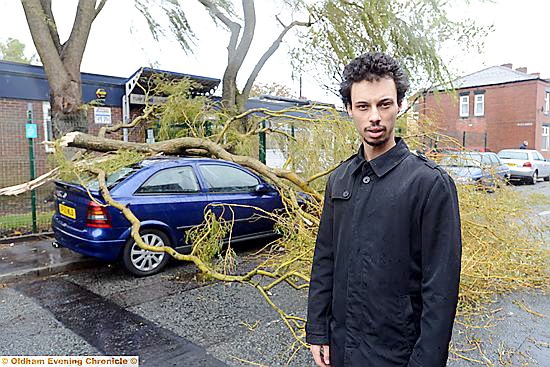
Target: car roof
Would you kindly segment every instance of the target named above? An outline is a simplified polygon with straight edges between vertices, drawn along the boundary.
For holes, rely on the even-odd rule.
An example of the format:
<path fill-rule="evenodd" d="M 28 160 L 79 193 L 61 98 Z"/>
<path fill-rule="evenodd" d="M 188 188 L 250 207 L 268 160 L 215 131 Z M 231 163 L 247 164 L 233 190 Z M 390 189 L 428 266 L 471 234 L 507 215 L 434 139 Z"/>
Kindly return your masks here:
<path fill-rule="evenodd" d="M 529 149 L 503 149 L 498 152 L 508 151 L 506 152 L 533 152 L 537 150 Z"/>
<path fill-rule="evenodd" d="M 189 157 L 167 156 L 159 156 L 147 158 L 138 163 L 142 166 L 148 166 L 160 164 L 183 163 L 209 162 L 214 162 L 218 163 L 221 162 L 233 165 L 237 165 L 235 163 L 225 160 L 217 159 L 202 157 Z"/>

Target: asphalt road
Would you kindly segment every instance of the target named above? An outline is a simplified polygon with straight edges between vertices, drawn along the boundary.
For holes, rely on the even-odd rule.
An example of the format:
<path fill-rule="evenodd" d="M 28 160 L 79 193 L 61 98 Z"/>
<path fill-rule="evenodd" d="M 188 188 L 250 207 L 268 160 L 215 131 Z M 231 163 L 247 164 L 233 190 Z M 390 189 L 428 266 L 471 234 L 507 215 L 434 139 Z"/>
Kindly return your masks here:
<path fill-rule="evenodd" d="M 104 264 L 100 264 L 92 268 L 12 283 L 0 288 L 0 355 L 140 355 L 141 366 L 313 366 L 307 350 L 299 350 L 291 360 L 293 339 L 277 314 L 253 287 L 245 285 L 205 282 L 197 279 L 195 268 L 188 264 L 175 264 L 161 274 L 146 278 L 136 279 L 123 272 L 120 267 Z M 453 334 L 453 348 L 464 358 L 452 353 L 448 365 L 454 367 L 489 365 L 488 360 L 495 366 L 533 365 L 550 366 L 550 295 L 533 292 L 503 296 L 492 306 L 494 326 L 487 329 L 466 328 L 457 324 Z M 274 301 L 287 312 L 301 316 L 305 316 L 306 291 L 298 292 L 282 285 L 272 290 Z M 550 183 L 540 182 L 534 186 L 519 186 L 514 189 L 527 193 L 542 193 L 550 198 Z M 550 227 L 550 205 L 542 203 L 534 208 L 541 221 Z M 545 317 L 534 315 L 518 307 L 514 302 L 519 300 Z M 241 252 L 244 264 L 251 264 L 250 252 Z"/>

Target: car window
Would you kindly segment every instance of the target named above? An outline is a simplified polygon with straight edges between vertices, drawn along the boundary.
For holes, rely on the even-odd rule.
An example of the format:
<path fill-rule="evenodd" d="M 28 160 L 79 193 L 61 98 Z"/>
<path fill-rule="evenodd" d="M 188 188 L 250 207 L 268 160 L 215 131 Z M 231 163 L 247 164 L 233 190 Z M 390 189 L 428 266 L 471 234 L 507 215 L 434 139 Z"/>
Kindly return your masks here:
<path fill-rule="evenodd" d="M 541 154 L 537 151 L 533 152 L 534 155 L 536 160 L 544 160 L 544 159 Z"/>
<path fill-rule="evenodd" d="M 136 193 L 141 194 L 163 194 L 186 193 L 195 193 L 201 191 L 195 175 L 191 166 L 183 166 L 181 167 L 171 168 L 162 170 L 156 173 L 151 177 L 138 189 Z"/>
<path fill-rule="evenodd" d="M 530 160 L 527 152 L 504 151 L 503 151 L 502 151 L 498 153 L 499 158 L 504 159 L 509 159 L 526 160 Z"/>
<path fill-rule="evenodd" d="M 135 165 L 130 167 L 123 167 L 114 172 L 107 176 L 105 182 L 108 189 L 112 189 L 118 184 L 134 173 L 139 170 L 139 166 Z M 99 190 L 99 182 L 94 179 L 87 185 L 88 189 L 93 190 Z"/>
<path fill-rule="evenodd" d="M 485 165 L 490 166 L 491 164 L 492 163 L 489 155 L 482 155 L 481 158 L 482 165 Z"/>
<path fill-rule="evenodd" d="M 497 155 L 495 154 L 489 154 L 488 156 L 490 159 L 493 165 L 501 165 L 501 163 Z"/>
<path fill-rule="evenodd" d="M 205 179 L 210 192 L 248 192 L 253 191 L 260 182 L 257 178 L 244 171 L 234 167 L 222 165 L 201 165 L 200 168 L 201 172 Z"/>
<path fill-rule="evenodd" d="M 481 167 L 482 158 L 480 154 L 473 154 L 464 154 L 452 155 L 444 157 L 441 161 L 440 165 L 444 166 L 467 167 Z M 488 164 L 487 162 L 483 162 L 484 164 Z"/>

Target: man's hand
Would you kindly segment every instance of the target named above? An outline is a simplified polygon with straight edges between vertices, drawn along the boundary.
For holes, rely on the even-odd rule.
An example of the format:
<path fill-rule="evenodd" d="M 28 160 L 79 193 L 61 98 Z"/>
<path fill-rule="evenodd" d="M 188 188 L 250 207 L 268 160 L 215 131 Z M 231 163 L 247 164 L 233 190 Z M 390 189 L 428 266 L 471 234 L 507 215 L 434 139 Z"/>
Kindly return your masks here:
<path fill-rule="evenodd" d="M 315 362 L 318 367 L 323 367 L 330 366 L 330 349 L 329 345 L 311 345 L 310 350 L 313 356 Z"/>

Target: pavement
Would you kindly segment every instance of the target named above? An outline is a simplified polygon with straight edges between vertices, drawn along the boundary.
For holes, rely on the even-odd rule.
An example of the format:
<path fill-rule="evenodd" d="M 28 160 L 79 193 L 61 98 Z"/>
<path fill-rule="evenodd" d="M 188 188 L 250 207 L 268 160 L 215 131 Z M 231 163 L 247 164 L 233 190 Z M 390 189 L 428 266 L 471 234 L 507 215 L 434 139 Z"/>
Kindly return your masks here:
<path fill-rule="evenodd" d="M 93 267 L 101 263 L 101 262 L 92 258 L 81 255 L 67 249 L 61 248 L 54 248 L 52 245 L 53 238 L 49 237 L 35 237 L 19 241 L 0 243 L 0 283 L 10 283 L 40 276 L 54 275 L 66 271 L 82 269 Z"/>

